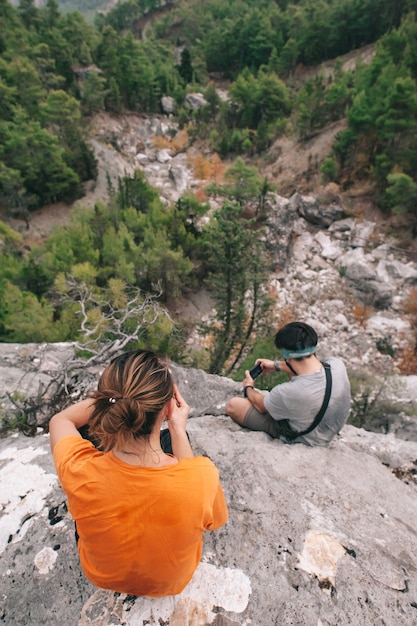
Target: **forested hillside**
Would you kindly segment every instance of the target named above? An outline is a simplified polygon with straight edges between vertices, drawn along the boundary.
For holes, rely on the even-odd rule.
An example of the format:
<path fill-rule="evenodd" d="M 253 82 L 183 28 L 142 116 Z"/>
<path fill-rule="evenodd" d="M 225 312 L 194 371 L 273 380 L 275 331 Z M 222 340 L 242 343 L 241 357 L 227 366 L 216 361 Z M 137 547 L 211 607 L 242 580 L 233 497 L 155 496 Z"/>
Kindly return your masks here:
<path fill-rule="evenodd" d="M 371 183 L 374 203 L 388 215 L 398 211 L 406 217 L 410 237 L 415 236 L 417 220 L 417 0 L 329 0 L 269 1 L 221 0 L 170 2 L 139 0 L 118 4 L 88 22 L 80 12 L 62 11 L 55 0 L 37 9 L 33 0 L 22 0 L 17 8 L 0 0 L 0 208 L 4 217 L 16 215 L 29 220 L 31 212 L 54 201 L 72 202 L 83 195 L 84 183 L 97 177 L 96 161 L 88 140 L 89 119 L 98 112 L 155 114 L 161 112 L 161 97 L 170 95 L 175 103 L 175 115 L 189 143 L 202 141 L 220 169 L 222 158 L 235 162 L 222 179 L 205 190 L 205 198 L 188 194 L 172 206 L 165 206 L 140 174 L 119 181 L 118 189 L 110 189 L 111 203 L 73 213 L 69 226 L 56 230 L 40 248 L 25 250 L 18 233 L 0 221 L 0 341 L 103 340 L 142 329 L 137 340 L 182 360 L 185 329 L 176 328 L 161 304 L 203 284 L 216 289 L 218 320 L 207 329 L 209 350 L 202 362 L 211 372 L 231 371 L 248 343 L 265 321 L 268 309 L 267 254 L 258 255 L 266 264 L 253 263 L 252 248 L 260 245 L 265 196 L 275 185 L 252 166 L 252 159 L 264 155 L 277 138 L 286 136 L 305 140 L 332 123 L 345 120 L 345 127 L 319 166 L 323 182 L 335 182 L 345 191 L 362 179 Z M 331 76 L 317 72 L 306 81 L 299 81 L 297 68 L 314 66 L 374 42 L 376 52 L 370 64 L 359 63 L 349 72 L 336 60 Z M 207 200 L 211 193 L 226 199 L 214 218 L 201 228 L 199 218 L 209 211 Z M 186 93 L 201 91 L 207 104 L 196 111 L 183 104 Z M 228 99 L 221 99 L 215 85 L 227 84 Z M 79 10 L 87 13 L 96 6 L 79 4 Z"/>

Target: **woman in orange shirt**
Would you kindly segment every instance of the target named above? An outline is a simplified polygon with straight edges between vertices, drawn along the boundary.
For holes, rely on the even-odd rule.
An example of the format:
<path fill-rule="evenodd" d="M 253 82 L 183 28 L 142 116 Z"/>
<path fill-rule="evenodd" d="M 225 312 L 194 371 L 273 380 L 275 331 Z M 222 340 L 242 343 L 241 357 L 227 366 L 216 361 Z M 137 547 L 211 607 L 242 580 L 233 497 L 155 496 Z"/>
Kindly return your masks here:
<path fill-rule="evenodd" d="M 88 398 L 53 416 L 50 423 L 50 440 L 55 464 L 62 487 L 67 496 L 69 509 L 76 523 L 80 561 L 86 577 L 97 586 L 132 595 L 160 596 L 179 594 L 190 580 L 200 561 L 204 531 L 217 529 L 227 521 L 228 512 L 216 467 L 207 457 L 194 457 L 186 431 L 189 408 L 173 381 L 168 368 L 150 351 L 132 351 L 115 358 L 102 374 L 96 391 Z M 100 443 L 98 448 L 81 436 L 78 429 L 88 424 L 89 435 Z M 160 430 L 165 419 L 168 423 L 168 430 Z"/>

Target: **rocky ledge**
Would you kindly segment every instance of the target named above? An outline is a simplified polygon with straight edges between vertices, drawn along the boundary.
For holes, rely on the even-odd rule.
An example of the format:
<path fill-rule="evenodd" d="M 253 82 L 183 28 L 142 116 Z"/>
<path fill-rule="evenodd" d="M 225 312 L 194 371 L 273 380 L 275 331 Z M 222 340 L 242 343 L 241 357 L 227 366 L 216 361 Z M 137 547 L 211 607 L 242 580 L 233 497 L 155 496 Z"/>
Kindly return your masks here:
<path fill-rule="evenodd" d="M 10 625 L 59 624 L 63 626 L 142 626 L 149 625 L 182 626 L 317 625 L 394 626 L 417 623 L 417 443 L 346 426 L 328 448 L 311 448 L 300 445 L 288 446 L 263 434 L 242 430 L 224 415 L 225 402 L 230 395 L 240 392 L 240 385 L 227 379 L 172 364 L 172 371 L 192 410 L 187 428 L 196 454 L 207 454 L 218 466 L 229 508 L 229 521 L 222 529 L 205 535 L 202 561 L 190 584 L 179 596 L 156 599 L 128 596 L 97 589 L 85 579 L 79 567 L 72 520 L 66 508 L 66 499 L 57 481 L 49 449 L 48 435 L 41 429 L 33 438 L 10 432 L 0 440 L 0 529 L 1 583 L 0 614 L 2 623 Z M 30 360 L 31 349 L 16 351 L 16 361 Z M 54 359 L 59 362 L 68 346 L 59 345 Z M 7 380 L 5 369 L 1 374 L 4 384 L 12 385 L 12 367 Z M 32 389 L 40 382 L 33 378 Z"/>

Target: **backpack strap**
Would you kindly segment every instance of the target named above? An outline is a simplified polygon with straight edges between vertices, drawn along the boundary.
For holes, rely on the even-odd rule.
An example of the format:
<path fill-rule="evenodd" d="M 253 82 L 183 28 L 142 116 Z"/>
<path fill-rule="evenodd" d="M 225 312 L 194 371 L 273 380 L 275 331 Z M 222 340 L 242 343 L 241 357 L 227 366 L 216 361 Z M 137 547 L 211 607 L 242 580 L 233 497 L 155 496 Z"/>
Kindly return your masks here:
<path fill-rule="evenodd" d="M 322 362 L 325 371 L 326 379 L 326 388 L 324 397 L 322 405 L 314 420 L 308 429 L 300 432 L 295 432 L 291 435 L 285 435 L 289 439 L 294 439 L 298 437 L 309 433 L 317 427 L 321 421 L 327 409 L 329 401 L 331 395 L 332 385 L 332 379 L 330 363 Z"/>

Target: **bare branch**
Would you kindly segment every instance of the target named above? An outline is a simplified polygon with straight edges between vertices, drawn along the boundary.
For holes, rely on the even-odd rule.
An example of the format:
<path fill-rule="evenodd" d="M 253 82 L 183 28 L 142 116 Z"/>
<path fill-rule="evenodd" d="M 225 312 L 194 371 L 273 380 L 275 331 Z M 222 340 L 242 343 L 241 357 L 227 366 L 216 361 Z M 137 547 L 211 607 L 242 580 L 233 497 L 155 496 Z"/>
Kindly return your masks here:
<path fill-rule="evenodd" d="M 161 294 L 161 288 L 156 284 L 154 294 L 143 295 L 139 289 L 126 286 L 120 283 L 120 298 L 109 289 L 104 292 L 94 292 L 92 288 L 70 277 L 66 281 L 67 293 L 60 297 L 62 301 L 76 303 L 80 320 L 79 333 L 81 338 L 72 344 L 74 354 L 63 363 L 60 369 L 43 373 L 50 382 L 40 382 L 37 391 L 27 398 L 23 398 L 20 392 L 8 391 L 5 396 L 14 414 L 9 421 L 18 423 L 27 434 L 35 434 L 37 426 L 46 426 L 52 414 L 62 409 L 76 398 L 81 397 L 97 383 L 91 368 L 107 365 L 113 357 L 119 354 L 130 344 L 136 344 L 150 327 L 165 318 L 173 328 L 174 324 L 167 310 L 157 301 Z M 27 374 L 33 374 L 34 368 L 29 364 Z M 7 428 L 7 423 L 2 424 Z"/>

